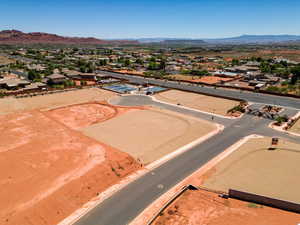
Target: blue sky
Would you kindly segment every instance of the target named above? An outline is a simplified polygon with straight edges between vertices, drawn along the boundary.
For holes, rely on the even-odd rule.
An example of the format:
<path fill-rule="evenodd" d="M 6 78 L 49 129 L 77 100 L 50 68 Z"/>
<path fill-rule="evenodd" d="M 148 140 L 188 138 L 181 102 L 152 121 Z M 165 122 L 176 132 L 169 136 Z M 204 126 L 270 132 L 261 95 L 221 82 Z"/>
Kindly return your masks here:
<path fill-rule="evenodd" d="M 227 0 L 175 0 L 171 1 L 163 0 L 75 0 L 42 0 L 0 0 L 1 9 L 0 18 L 0 30 L 7 29 L 17 29 L 26 32 L 40 31 L 69 36 L 92 36 L 100 38 L 124 38 L 157 37 L 208 38 L 229 37 L 244 34 L 300 34 L 300 0 L 294 0 Z"/>

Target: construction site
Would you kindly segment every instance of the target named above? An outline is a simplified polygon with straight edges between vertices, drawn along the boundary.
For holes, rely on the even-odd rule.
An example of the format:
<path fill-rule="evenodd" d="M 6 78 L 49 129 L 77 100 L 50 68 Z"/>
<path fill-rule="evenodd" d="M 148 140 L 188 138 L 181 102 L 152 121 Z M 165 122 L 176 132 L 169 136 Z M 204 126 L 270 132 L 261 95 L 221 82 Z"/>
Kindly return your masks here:
<path fill-rule="evenodd" d="M 1 110 L 0 120 L 2 125 L 0 132 L 7 134 L 0 137 L 0 165 L 1 169 L 0 176 L 1 185 L 5 185 L 6 189 L 1 189 L 0 194 L 2 205 L 0 203 L 0 212 L 1 224 L 55 224 L 62 220 L 76 210 L 111 186 L 118 183 L 127 176 L 141 169 L 146 165 L 159 159 L 215 130 L 216 126 L 209 122 L 177 113 L 148 106 L 127 107 L 109 105 L 107 100 L 117 95 L 114 93 L 99 89 L 93 88 L 19 99 L 7 98 L 0 100 Z"/>
<path fill-rule="evenodd" d="M 1 189 L 0 222 L 7 225 L 56 224 L 74 217 L 73 213 L 85 209 L 86 205 L 103 196 L 109 197 L 110 188 L 114 187 L 113 193 L 119 190 L 124 182 L 128 184 L 147 172 L 155 169 L 161 165 L 178 157 L 189 151 L 193 154 L 199 153 L 207 154 L 220 148 L 220 154 L 205 164 L 183 183 L 195 185 L 196 190 L 187 189 L 174 199 L 165 207 L 160 206 L 164 201 L 158 200 L 158 207 L 149 206 L 149 210 L 161 209 L 151 224 L 221 224 L 223 218 L 235 225 L 246 219 L 251 225 L 256 218 L 268 216 L 270 223 L 279 224 L 280 220 L 293 222 L 300 217 L 296 213 L 285 211 L 273 205 L 259 204 L 244 199 L 238 199 L 239 191 L 244 195 L 250 194 L 254 198 L 281 201 L 278 205 L 293 204 L 292 209 L 298 210 L 300 201 L 298 194 L 299 185 L 296 178 L 300 172 L 298 168 L 298 156 L 300 145 L 281 137 L 275 148 L 270 148 L 273 138 L 258 136 L 248 138 L 234 149 L 224 150 L 221 144 L 212 148 L 205 141 L 211 137 L 221 135 L 224 127 L 239 128 L 240 121 L 250 128 L 255 123 L 265 125 L 270 123 L 285 112 L 283 108 L 269 105 L 253 104 L 237 100 L 175 90 L 166 90 L 149 97 L 145 95 L 123 95 L 99 88 L 88 88 L 75 90 L 61 91 L 42 95 L 20 98 L 7 97 L 0 100 L 0 120 L 2 124 L 0 131 L 5 134 L 0 137 L 0 182 L 5 188 Z M 200 158 L 193 157 L 189 162 L 196 163 Z M 236 133 L 233 144 L 239 140 Z M 204 149 L 200 150 L 194 147 L 202 145 Z M 163 189 L 163 184 L 156 187 Z M 291 183 L 295 184 L 286 188 Z"/>

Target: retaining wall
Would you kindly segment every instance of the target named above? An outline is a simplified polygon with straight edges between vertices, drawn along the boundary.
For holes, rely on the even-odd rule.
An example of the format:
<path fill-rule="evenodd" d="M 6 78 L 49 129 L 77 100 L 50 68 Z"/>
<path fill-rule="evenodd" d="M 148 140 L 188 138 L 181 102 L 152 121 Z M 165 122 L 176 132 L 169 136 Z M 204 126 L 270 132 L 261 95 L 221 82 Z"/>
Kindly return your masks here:
<path fill-rule="evenodd" d="M 284 210 L 293 212 L 300 213 L 300 204 L 292 202 L 282 200 L 268 197 L 260 195 L 254 194 L 236 190 L 230 189 L 228 194 L 230 198 L 232 198 L 244 201 L 251 202 L 258 204 L 272 207 Z"/>

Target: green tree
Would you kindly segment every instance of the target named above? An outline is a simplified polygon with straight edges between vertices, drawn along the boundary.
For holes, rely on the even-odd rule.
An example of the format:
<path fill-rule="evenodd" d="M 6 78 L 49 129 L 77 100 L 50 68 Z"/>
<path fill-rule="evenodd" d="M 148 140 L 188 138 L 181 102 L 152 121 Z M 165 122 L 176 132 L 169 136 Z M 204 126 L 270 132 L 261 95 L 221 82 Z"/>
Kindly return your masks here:
<path fill-rule="evenodd" d="M 152 60 L 149 64 L 148 69 L 151 70 L 157 70 L 158 68 L 158 66 L 156 62 L 152 62 Z"/>
<path fill-rule="evenodd" d="M 149 61 L 152 62 L 156 62 L 156 58 L 155 57 L 151 57 Z"/>
<path fill-rule="evenodd" d="M 166 62 L 163 58 L 163 60 L 161 60 L 159 67 L 159 69 L 164 70 L 165 70 L 166 66 Z"/>
<path fill-rule="evenodd" d="M 41 75 L 35 70 L 30 70 L 28 73 L 28 79 L 32 81 L 36 81 L 41 79 Z"/>
<path fill-rule="evenodd" d="M 136 59 L 135 63 L 142 65 L 144 63 L 142 59 L 138 58 L 139 59 Z"/>
<path fill-rule="evenodd" d="M 270 64 L 266 62 L 262 62 L 260 66 L 260 68 L 261 72 L 266 73 L 271 73 L 272 71 Z"/>
<path fill-rule="evenodd" d="M 130 66 L 131 63 L 129 59 L 126 59 L 124 62 L 124 66 L 126 67 Z"/>
<path fill-rule="evenodd" d="M 291 79 L 291 84 L 296 84 L 297 82 L 300 78 L 300 66 L 296 66 L 292 68 L 291 71 L 291 72 L 293 75 Z"/>
<path fill-rule="evenodd" d="M 232 65 L 235 66 L 240 64 L 240 61 L 237 59 L 233 59 L 232 61 Z"/>

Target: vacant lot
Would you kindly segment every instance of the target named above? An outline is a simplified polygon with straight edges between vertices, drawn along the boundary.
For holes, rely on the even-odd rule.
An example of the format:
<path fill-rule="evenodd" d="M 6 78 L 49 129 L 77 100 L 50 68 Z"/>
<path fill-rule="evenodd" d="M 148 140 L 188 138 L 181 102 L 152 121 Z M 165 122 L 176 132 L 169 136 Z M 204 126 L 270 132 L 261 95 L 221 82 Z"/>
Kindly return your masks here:
<path fill-rule="evenodd" d="M 100 141 L 102 141 L 112 146 L 128 153 L 146 164 L 154 161 L 184 145 L 185 145 L 214 130 L 215 126 L 205 121 L 199 120 L 179 114 L 176 114 L 172 112 L 153 109 L 151 110 L 146 110 L 132 111 L 102 123 L 93 125 L 84 129 L 83 132 L 87 135 Z"/>
<path fill-rule="evenodd" d="M 288 212 L 281 210 L 268 207 L 264 207 L 251 203 L 230 199 L 219 198 L 218 194 L 200 190 L 198 191 L 187 191 L 170 205 L 154 223 L 154 225 L 242 225 L 269 225 L 298 224 L 300 220 L 300 215 L 295 213 Z"/>
<path fill-rule="evenodd" d="M 300 134 L 300 119 L 298 119 L 296 123 L 290 128 L 290 131 L 293 132 Z"/>
<path fill-rule="evenodd" d="M 80 132 L 72 128 L 89 125 L 112 117 L 109 106 L 85 104 L 80 106 L 74 106 L 78 115 L 70 121 L 66 121 L 67 126 L 57 119 L 52 117 L 51 113 L 57 114 L 61 111 L 49 112 L 35 110 L 4 115 L 0 116 L 0 161 L 0 224 L 20 224 L 24 225 L 35 224 L 56 224 L 75 210 L 110 186 L 116 183 L 125 176 L 140 168 L 139 164 L 130 156 L 91 138 L 87 137 Z M 85 116 L 92 116 L 85 123 L 81 123 Z M 95 111 L 108 113 L 93 115 Z"/>
<path fill-rule="evenodd" d="M 230 188 L 266 196 L 294 202 L 300 203 L 300 197 L 299 193 L 300 187 L 300 181 L 299 177 L 300 171 L 300 144 L 292 143 L 282 139 L 279 140 L 279 144 L 277 149 L 272 151 L 268 150 L 271 143 L 271 138 L 256 138 L 250 140 L 218 164 L 210 173 L 208 177 L 204 182 L 203 186 L 217 190 L 228 191 Z"/>
<path fill-rule="evenodd" d="M 214 76 L 204 76 L 199 79 L 195 80 L 192 81 L 196 83 L 199 82 L 210 84 L 215 84 L 219 83 L 223 81 L 223 82 L 227 82 L 233 80 L 232 78 L 225 78 Z"/>
<path fill-rule="evenodd" d="M 67 106 L 53 109 L 46 112 L 48 116 L 57 121 L 67 126 L 68 127 L 76 130 L 82 128 L 111 119 L 116 116 L 129 111 L 137 109 L 142 109 L 142 107 L 117 107 L 103 103 L 93 102 L 87 102 L 89 103 L 84 103 Z"/>
<path fill-rule="evenodd" d="M 166 77 L 177 80 L 190 81 L 196 80 L 201 78 L 201 76 L 186 75 L 182 74 L 177 74 L 173 75 L 169 75 Z"/>
<path fill-rule="evenodd" d="M 13 97 L 6 98 L 0 99 L 0 115 L 9 113 L 18 112 L 22 110 L 43 109 L 47 109 L 59 107 L 74 104 L 87 102 L 94 101 L 102 101 L 107 100 L 112 97 L 116 95 L 115 93 L 97 88 L 91 88 L 89 89 L 83 89 L 52 94 L 41 96 L 30 97 L 24 98 L 19 98 L 17 99 Z"/>
<path fill-rule="evenodd" d="M 234 107 L 235 106 L 239 105 L 239 101 L 234 101 L 221 98 L 213 97 L 199 94 L 181 91 L 175 90 L 172 90 L 164 92 L 155 95 L 155 97 L 159 100 L 170 103 L 176 104 L 180 104 L 184 106 L 211 113 L 214 113 L 222 115 L 226 115 L 228 110 Z"/>

